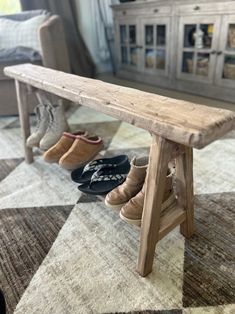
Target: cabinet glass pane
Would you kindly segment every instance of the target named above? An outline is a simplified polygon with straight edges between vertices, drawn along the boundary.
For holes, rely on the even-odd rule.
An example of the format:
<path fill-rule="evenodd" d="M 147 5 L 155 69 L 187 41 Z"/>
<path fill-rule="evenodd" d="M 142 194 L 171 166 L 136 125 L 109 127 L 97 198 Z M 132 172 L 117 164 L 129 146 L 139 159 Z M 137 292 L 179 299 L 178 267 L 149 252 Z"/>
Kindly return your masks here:
<path fill-rule="evenodd" d="M 210 54 L 206 53 L 198 53 L 196 67 L 196 74 L 202 76 L 208 76 L 209 72 L 209 66 Z"/>
<path fill-rule="evenodd" d="M 153 49 L 146 49 L 145 52 L 145 67 L 148 68 L 153 68 L 154 66 L 154 55 L 155 53 Z"/>
<path fill-rule="evenodd" d="M 228 31 L 227 45 L 227 49 L 230 50 L 235 50 L 235 24 L 229 24 Z"/>
<path fill-rule="evenodd" d="M 121 48 L 121 61 L 123 64 L 127 64 L 128 62 L 127 47 L 123 46 Z"/>
<path fill-rule="evenodd" d="M 166 42 L 166 26 L 164 25 L 157 25 L 156 34 L 157 36 L 156 40 L 157 46 L 165 46 Z"/>
<path fill-rule="evenodd" d="M 153 25 L 145 25 L 145 44 L 148 45 L 153 45 L 154 40 L 154 36 L 153 34 L 154 30 Z"/>
<path fill-rule="evenodd" d="M 137 48 L 130 48 L 130 64 L 136 66 L 137 64 Z"/>
<path fill-rule="evenodd" d="M 226 79 L 235 80 L 235 55 L 225 55 L 224 64 L 223 74 L 223 78 Z"/>
<path fill-rule="evenodd" d="M 186 24 L 184 27 L 184 47 L 186 48 L 190 47 L 194 47 L 195 43 L 194 35 L 196 31 L 196 24 Z"/>
<path fill-rule="evenodd" d="M 184 52 L 183 54 L 182 71 L 182 72 L 187 73 L 188 73 L 192 74 L 193 72 L 194 53 L 192 52 Z"/>
<path fill-rule="evenodd" d="M 126 34 L 127 36 L 126 31 L 126 25 L 120 25 L 120 42 L 123 43 L 121 44 L 126 43 L 126 36 L 127 38 Z"/>
<path fill-rule="evenodd" d="M 156 68 L 159 69 L 164 70 L 165 68 L 165 50 L 163 49 L 157 49 L 156 54 Z"/>
<path fill-rule="evenodd" d="M 129 43 L 131 44 L 135 44 L 136 42 L 136 26 L 134 25 L 129 25 Z"/>
<path fill-rule="evenodd" d="M 198 30 L 194 35 L 195 43 L 196 48 L 200 49 L 203 48 L 211 48 L 212 42 L 214 25 L 212 24 L 200 24 L 200 26 Z"/>

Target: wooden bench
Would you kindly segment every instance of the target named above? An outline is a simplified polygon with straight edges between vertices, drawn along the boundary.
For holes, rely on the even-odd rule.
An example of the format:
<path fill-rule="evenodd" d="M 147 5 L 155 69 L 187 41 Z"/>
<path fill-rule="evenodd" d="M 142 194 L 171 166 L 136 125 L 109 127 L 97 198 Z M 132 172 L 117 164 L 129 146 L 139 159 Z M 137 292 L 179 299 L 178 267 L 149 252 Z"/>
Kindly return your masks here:
<path fill-rule="evenodd" d="M 222 136 L 235 127 L 235 113 L 227 110 L 213 108 L 140 91 L 133 89 L 110 84 L 100 81 L 81 77 L 29 64 L 7 67 L 3 70 L 7 76 L 15 79 L 19 111 L 24 144 L 26 162 L 31 163 L 33 159 L 32 149 L 26 147 L 25 142 L 30 133 L 27 97 L 29 91 L 42 90 L 91 108 L 146 130 L 152 134 L 152 142 L 149 159 L 149 167 L 140 236 L 140 244 L 137 270 L 141 276 L 145 276 L 151 272 L 153 262 L 156 243 L 177 226 L 180 225 L 180 231 L 187 238 L 193 235 L 194 231 L 193 158 L 193 148 L 201 149 Z M 164 191 L 164 187 L 169 161 L 175 157 L 176 174 L 177 205 L 162 215 L 161 206 Z"/>

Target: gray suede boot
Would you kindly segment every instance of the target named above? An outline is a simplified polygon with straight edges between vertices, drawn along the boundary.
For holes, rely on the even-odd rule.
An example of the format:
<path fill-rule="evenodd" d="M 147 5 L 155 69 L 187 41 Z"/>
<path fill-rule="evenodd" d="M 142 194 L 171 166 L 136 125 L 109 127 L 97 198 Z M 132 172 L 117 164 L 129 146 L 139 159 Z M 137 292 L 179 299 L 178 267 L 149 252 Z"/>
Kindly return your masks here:
<path fill-rule="evenodd" d="M 64 132 L 68 131 L 69 127 L 64 113 L 63 105 L 59 104 L 61 105 L 52 105 L 48 106 L 49 118 L 49 125 L 44 136 L 43 137 L 40 142 L 40 149 L 44 150 L 48 150 L 50 148 L 55 144 L 56 144 L 63 134 L 63 132 Z"/>
<path fill-rule="evenodd" d="M 34 147 L 34 146 L 38 147 L 41 140 L 45 134 L 47 130 L 49 123 L 49 114 L 47 108 L 48 105 L 44 104 L 40 104 L 35 107 L 34 111 L 36 115 L 37 121 L 37 125 L 35 131 L 31 134 L 27 140 L 26 145 L 29 147 Z"/>

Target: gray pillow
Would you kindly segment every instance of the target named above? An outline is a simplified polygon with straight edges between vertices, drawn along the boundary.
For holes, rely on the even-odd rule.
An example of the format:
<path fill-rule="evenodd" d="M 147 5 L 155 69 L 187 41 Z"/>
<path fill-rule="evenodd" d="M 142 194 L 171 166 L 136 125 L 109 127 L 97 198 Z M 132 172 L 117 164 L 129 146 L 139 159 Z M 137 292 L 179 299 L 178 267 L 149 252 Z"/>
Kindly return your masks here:
<path fill-rule="evenodd" d="M 7 62 L 12 62 L 16 61 L 25 62 L 32 62 L 41 61 L 41 57 L 39 53 L 31 48 L 24 47 L 20 47 L 19 45 L 19 47 L 7 49 L 0 49 L 0 63 Z"/>
<path fill-rule="evenodd" d="M 31 48 L 41 53 L 41 48 L 38 34 L 38 30 L 41 24 L 47 19 L 48 19 L 48 15 L 39 15 L 24 21 L 16 21 L 10 20 L 6 18 L 0 18 L 0 49 L 7 49 L 14 48 L 19 46 Z"/>

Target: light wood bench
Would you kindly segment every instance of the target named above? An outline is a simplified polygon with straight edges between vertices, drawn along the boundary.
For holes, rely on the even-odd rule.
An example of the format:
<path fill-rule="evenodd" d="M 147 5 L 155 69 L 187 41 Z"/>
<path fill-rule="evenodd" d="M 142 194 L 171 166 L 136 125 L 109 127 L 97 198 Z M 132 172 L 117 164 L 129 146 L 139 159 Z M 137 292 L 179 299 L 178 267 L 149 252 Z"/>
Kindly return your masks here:
<path fill-rule="evenodd" d="M 27 138 L 30 134 L 27 95 L 28 91 L 42 90 L 91 108 L 146 130 L 152 134 L 152 142 L 149 159 L 149 167 L 140 236 L 140 244 L 137 270 L 141 276 L 145 276 L 151 272 L 153 262 L 156 243 L 177 226 L 180 225 L 180 230 L 183 235 L 188 238 L 194 234 L 193 156 L 193 148 L 201 149 L 222 136 L 235 127 L 235 113 L 230 111 L 208 107 L 140 91 L 133 89 L 110 84 L 100 81 L 81 77 L 29 64 L 7 67 L 3 70 L 7 76 L 15 79 L 21 125 L 25 151 L 26 162 L 31 163 L 33 159 L 32 150 L 25 145 Z M 161 206 L 169 160 L 175 157 L 176 169 L 176 177 L 177 205 L 162 215 Z"/>

